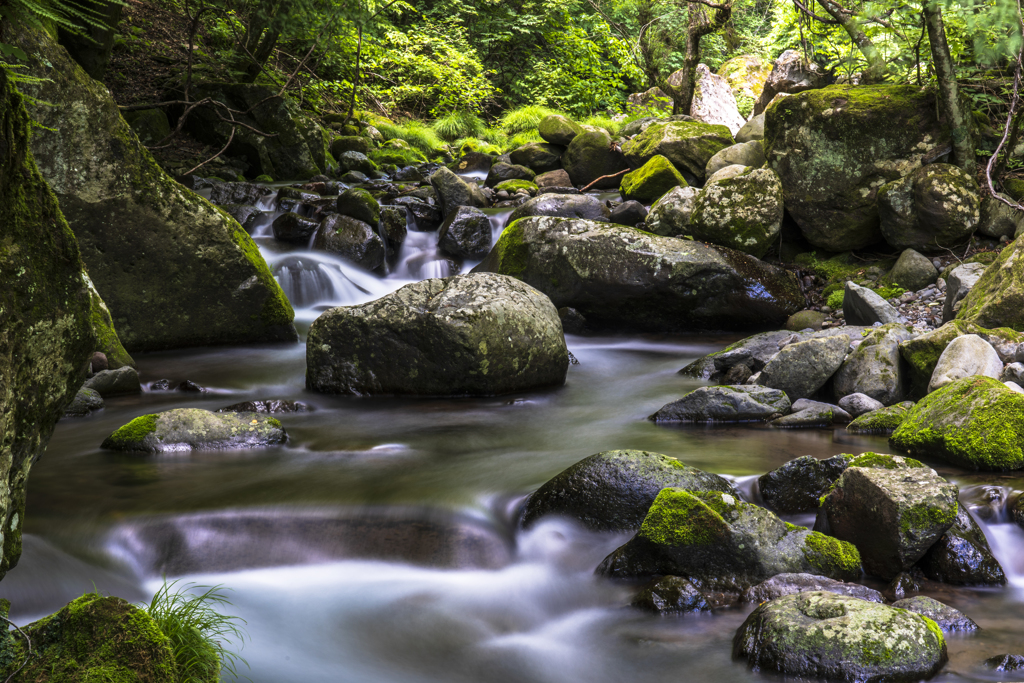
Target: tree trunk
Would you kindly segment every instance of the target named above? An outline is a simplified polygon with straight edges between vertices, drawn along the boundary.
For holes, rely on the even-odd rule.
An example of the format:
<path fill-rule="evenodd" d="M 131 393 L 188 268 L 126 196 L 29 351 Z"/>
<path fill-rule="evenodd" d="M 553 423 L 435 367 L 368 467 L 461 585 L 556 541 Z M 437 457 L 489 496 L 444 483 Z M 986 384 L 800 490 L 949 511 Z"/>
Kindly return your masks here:
<path fill-rule="evenodd" d="M 926 3 L 922 9 L 927 27 L 933 60 L 939 85 L 939 95 L 941 106 L 951 130 L 954 163 L 973 176 L 976 170 L 975 147 L 972 131 L 972 120 L 961 99 L 953 62 L 946 38 L 941 10 L 937 4 Z"/>
<path fill-rule="evenodd" d="M 252 53 L 252 58 L 246 68 L 246 75 L 241 81 L 245 83 L 253 83 L 261 72 L 263 67 L 273 52 L 280 36 L 280 32 L 273 30 L 267 30 L 263 35 L 256 48 Z"/>
<path fill-rule="evenodd" d="M 831 0 L 818 0 L 819 5 L 837 22 L 842 26 L 849 36 L 851 40 L 858 48 L 866 60 L 868 67 L 862 74 L 862 83 L 867 84 L 884 82 L 888 69 L 888 65 L 869 37 L 863 31 L 852 13 Z"/>
<path fill-rule="evenodd" d="M 685 39 L 684 67 L 670 76 L 665 88 L 673 96 L 673 114 L 690 114 L 696 87 L 696 71 L 701 58 L 700 38 L 723 27 L 728 21 L 731 15 L 732 6 L 731 0 L 715 7 L 713 18 L 709 19 L 697 3 L 690 3 L 688 28 Z"/>

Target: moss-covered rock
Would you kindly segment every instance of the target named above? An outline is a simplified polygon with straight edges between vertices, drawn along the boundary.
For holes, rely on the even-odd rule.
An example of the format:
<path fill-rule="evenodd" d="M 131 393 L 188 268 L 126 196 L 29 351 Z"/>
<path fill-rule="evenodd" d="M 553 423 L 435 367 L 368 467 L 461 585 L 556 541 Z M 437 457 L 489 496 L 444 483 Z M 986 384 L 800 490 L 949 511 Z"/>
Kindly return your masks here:
<path fill-rule="evenodd" d="M 755 55 L 739 55 L 723 62 L 719 68 L 717 74 L 725 79 L 732 91 L 740 107 L 741 114 L 748 117 L 753 107 L 754 102 L 759 98 L 764 88 L 766 81 L 772 70 L 772 64 Z"/>
<path fill-rule="evenodd" d="M 638 168 L 655 156 L 661 155 L 669 159 L 689 180 L 703 181 L 707 164 L 712 157 L 721 150 L 735 143 L 727 126 L 707 124 L 695 121 L 676 121 L 665 123 L 653 124 L 621 147 L 631 168 Z"/>
<path fill-rule="evenodd" d="M 673 457 L 645 451 L 619 450 L 599 453 L 579 461 L 545 483 L 528 498 L 522 519 L 523 526 L 530 526 L 546 515 L 557 515 L 574 519 L 591 529 L 601 531 L 628 531 L 638 529 L 662 488 L 674 487 L 691 491 L 715 491 L 736 495 L 735 489 L 726 479 L 687 465 Z"/>
<path fill-rule="evenodd" d="M 511 194 L 517 193 L 520 190 L 525 190 L 532 195 L 536 193 L 537 189 L 537 185 L 531 181 L 527 180 L 522 180 L 515 179 L 511 180 L 504 180 L 493 187 L 497 191 L 505 191 Z"/>
<path fill-rule="evenodd" d="M 864 247 L 881 240 L 876 196 L 882 184 L 903 177 L 922 165 L 922 159 L 948 140 L 948 130 L 939 123 L 934 90 L 910 86 L 878 85 L 870 86 L 834 86 L 802 92 L 780 100 L 767 110 L 764 141 L 768 166 L 780 175 L 786 207 L 812 246 L 837 252 Z"/>
<path fill-rule="evenodd" d="M 904 177 L 884 185 L 878 191 L 877 197 L 882 235 L 889 244 L 898 249 L 933 249 L 947 247 L 961 243 L 974 232 L 980 217 L 980 200 L 976 180 L 961 169 L 949 164 L 930 164 L 916 169 Z"/>
<path fill-rule="evenodd" d="M 542 119 L 538 125 L 538 132 L 541 138 L 549 143 L 565 147 L 569 145 L 577 135 L 581 134 L 583 130 L 581 126 L 566 117 L 559 115 L 549 115 Z"/>
<path fill-rule="evenodd" d="M 961 303 L 957 319 L 986 327 L 1008 327 L 1018 331 L 1024 331 L 1024 261 L 1021 257 L 1024 246 L 1024 240 L 1017 239 L 1004 249 L 994 263 L 987 268 L 982 276 Z"/>
<path fill-rule="evenodd" d="M 558 307 L 569 306 L 578 310 L 594 326 L 654 330 L 691 330 L 695 327 L 738 329 L 781 325 L 788 316 L 805 306 L 794 275 L 738 252 L 680 239 L 661 237 L 631 228 L 590 221 L 535 216 L 517 221 L 508 226 L 476 272 L 496 272 L 516 277 L 547 294 Z"/>
<path fill-rule="evenodd" d="M 907 364 L 910 375 L 912 395 L 917 396 L 924 396 L 939 359 L 946 348 L 955 338 L 970 334 L 976 334 L 995 346 L 998 342 L 1024 343 L 1024 335 L 1007 328 L 988 329 L 971 321 L 955 320 L 947 323 L 938 328 L 906 341 L 900 343 L 899 348 L 901 356 Z"/>
<path fill-rule="evenodd" d="M 754 610 L 737 632 L 733 642 L 733 657 L 744 658 L 752 668 L 804 678 L 846 681 L 889 681 L 895 683 L 919 681 L 936 674 L 948 659 L 944 637 L 935 622 L 926 617 L 909 611 L 828 592 L 807 592 L 781 597 L 763 604 Z"/>
<path fill-rule="evenodd" d="M 337 197 L 336 207 L 339 214 L 357 219 L 374 226 L 380 221 L 380 205 L 370 192 L 361 188 L 348 188 Z"/>
<path fill-rule="evenodd" d="M 645 163 L 628 164 L 621 151 L 614 145 L 608 132 L 602 129 L 585 132 L 575 137 L 562 156 L 562 164 L 574 186 L 586 186 L 600 178 L 617 174 L 632 166 L 636 168 Z M 618 187 L 620 180 L 618 176 L 611 178 L 606 178 L 593 186 L 599 189 L 614 189 Z"/>
<path fill-rule="evenodd" d="M 116 369 L 126 365 L 136 367 L 133 359 L 124 348 L 116 332 L 111 314 L 88 274 L 83 271 L 83 277 L 89 289 L 90 297 L 90 307 L 93 330 L 97 341 L 97 350 L 101 351 L 106 355 L 109 369 Z"/>
<path fill-rule="evenodd" d="M 365 394 L 489 395 L 564 384 L 569 359 L 557 310 L 542 293 L 512 278 L 486 273 L 476 273 L 441 279 L 431 279 L 408 285 L 393 293 L 361 306 L 341 306 L 325 312 L 312 324 L 307 341 L 306 388 L 324 393 Z"/>
<path fill-rule="evenodd" d="M 22 98 L 9 80 L 8 72 L 0 68 L 0 206 L 4 207 L 0 236 L 0 549 L 0 578 L 19 561 L 25 510 L 25 498 L 30 468 L 44 450 L 55 425 L 85 379 L 90 357 L 97 347 L 92 314 L 91 297 L 76 239 L 62 216 L 55 197 L 38 170 L 29 149 L 31 124 Z"/>
<path fill-rule="evenodd" d="M 33 97 L 52 104 L 32 107 L 33 118 L 52 129 L 32 135 L 33 153 L 43 175 L 58 196 L 61 209 L 78 240 L 90 276 L 108 306 L 123 346 L 132 352 L 205 345 L 296 340 L 292 308 L 250 237 L 234 219 L 166 175 L 121 117 L 106 87 L 88 77 L 46 33 L 21 30 L 14 41 L 32 56 L 28 72 L 46 81 L 24 85 Z"/>
<path fill-rule="evenodd" d="M 909 409 L 901 404 L 896 404 L 862 414 L 849 423 L 846 428 L 848 432 L 856 434 L 890 434 L 898 428 L 906 418 Z"/>
<path fill-rule="evenodd" d="M 368 138 L 360 136 L 340 136 L 333 139 L 330 145 L 330 149 L 331 155 L 337 159 L 345 152 L 353 151 L 368 155 L 373 148 L 372 141 Z"/>
<path fill-rule="evenodd" d="M 176 409 L 160 413 L 144 415 L 136 418 L 115 431 L 102 442 L 101 448 L 122 451 L 137 451 L 153 453 L 200 450 L 255 448 L 284 443 L 288 437 L 280 422 L 275 418 L 256 413 L 216 413 L 199 409 Z"/>
<path fill-rule="evenodd" d="M 665 574 L 685 577 L 698 586 L 728 591 L 741 592 L 779 573 L 810 573 L 843 580 L 852 580 L 860 574 L 860 560 L 855 546 L 818 533 L 786 523 L 768 510 L 739 500 L 733 494 L 716 492 L 690 492 L 676 488 L 666 488 L 659 493 L 636 535 L 606 558 L 597 570 L 599 574 L 620 578 Z"/>
<path fill-rule="evenodd" d="M 973 620 L 958 610 L 927 596 L 916 596 L 896 601 L 892 604 L 894 608 L 904 609 L 927 617 L 933 621 L 945 632 L 967 632 L 976 631 L 980 628 Z"/>
<path fill-rule="evenodd" d="M 1024 396 L 1011 390 L 994 378 L 975 376 L 955 381 L 921 399 L 911 410 L 902 424 L 889 439 L 892 446 L 919 457 L 937 457 L 964 468 L 979 470 L 1014 470 L 1024 468 Z"/>
<path fill-rule="evenodd" d="M 693 187 L 684 186 L 671 189 L 653 205 L 645 220 L 645 230 L 654 234 L 671 237 L 681 237 L 690 234 L 690 226 L 694 205 L 700 190 Z"/>
<path fill-rule="evenodd" d="M 619 189 L 623 200 L 635 200 L 649 205 L 655 202 L 674 187 L 687 187 L 687 182 L 674 166 L 666 157 L 658 155 L 653 157 L 641 167 L 623 176 Z"/>
<path fill-rule="evenodd" d="M 690 221 L 689 234 L 695 239 L 709 242 L 734 249 L 761 258 L 777 240 L 781 230 L 784 209 L 782 187 L 777 175 L 769 169 L 760 168 L 745 171 L 733 177 L 708 182 L 695 200 Z"/>

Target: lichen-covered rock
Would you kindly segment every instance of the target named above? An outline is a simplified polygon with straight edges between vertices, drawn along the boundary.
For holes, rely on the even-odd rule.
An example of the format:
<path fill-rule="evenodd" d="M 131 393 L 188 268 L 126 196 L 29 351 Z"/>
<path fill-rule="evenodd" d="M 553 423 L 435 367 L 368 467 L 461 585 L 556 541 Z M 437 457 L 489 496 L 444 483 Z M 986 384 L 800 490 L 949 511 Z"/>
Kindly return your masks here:
<path fill-rule="evenodd" d="M 733 657 L 744 658 L 754 670 L 773 671 L 795 677 L 853 682 L 870 681 L 913 682 L 929 678 L 939 671 L 948 659 L 944 637 L 935 622 L 919 614 L 851 597 L 825 592 L 809 592 L 786 596 L 764 603 L 754 610 L 737 632 L 733 642 Z"/>
<path fill-rule="evenodd" d="M 848 324 L 870 326 L 879 323 L 886 325 L 900 321 L 900 315 L 896 308 L 890 304 L 874 291 L 866 287 L 861 286 L 851 281 L 847 281 L 844 289 L 843 306 L 844 318 Z"/>
<path fill-rule="evenodd" d="M 933 249 L 959 244 L 972 234 L 980 218 L 980 202 L 976 180 L 960 168 L 949 164 L 929 164 L 916 169 L 904 177 L 882 186 L 877 197 L 882 235 L 889 244 L 898 249 Z"/>
<path fill-rule="evenodd" d="M 687 187 L 685 179 L 668 159 L 660 155 L 653 157 L 641 167 L 625 175 L 622 179 L 620 186 L 620 192 L 623 200 L 635 200 L 645 204 L 652 204 L 672 189 L 676 187 Z"/>
<path fill-rule="evenodd" d="M 927 552 L 917 565 L 927 577 L 933 580 L 956 585 L 1005 585 L 1007 581 L 1004 571 L 995 557 L 981 528 L 964 506 L 960 506 L 955 522 L 946 532 Z"/>
<path fill-rule="evenodd" d="M 797 50 L 786 50 L 772 63 L 770 71 L 764 81 L 753 110 L 754 116 L 761 115 L 779 93 L 792 94 L 823 87 L 827 84 L 827 76 L 817 64 L 805 58 L 803 53 Z"/>
<path fill-rule="evenodd" d="M 740 113 L 737 102 L 729 82 L 718 74 L 711 72 L 707 65 L 698 64 L 695 75 L 697 80 L 691 104 L 690 115 L 698 121 L 715 125 L 724 125 L 733 134 L 737 133 L 745 121 L 745 117 Z M 668 87 L 675 85 L 672 74 L 667 80 Z"/>
<path fill-rule="evenodd" d="M 856 458 L 834 484 L 834 488 L 822 499 L 819 517 L 827 521 L 830 534 L 837 538 L 853 543 L 858 549 L 867 572 L 889 580 L 910 569 L 953 524 L 958 512 L 957 487 L 917 461 L 904 459 L 879 466 L 862 466 L 867 459 L 863 455 L 860 463 Z"/>
<path fill-rule="evenodd" d="M 578 310 L 595 326 L 665 331 L 697 328 L 740 328 L 780 326 L 788 316 L 805 306 L 794 275 L 738 252 L 694 242 L 652 235 L 635 229 L 591 221 L 541 217 L 518 220 L 508 226 L 476 272 L 496 272 L 516 277 L 547 294 L 557 307 L 569 306 Z"/>
<path fill-rule="evenodd" d="M 621 151 L 613 145 L 611 137 L 607 131 L 601 129 L 585 132 L 575 137 L 560 159 L 574 186 L 585 186 L 604 176 L 616 174 L 630 167 L 639 168 L 647 159 L 639 163 L 628 162 Z M 615 177 L 602 180 L 593 187 L 603 189 L 616 189 L 621 178 Z"/>
<path fill-rule="evenodd" d="M 651 505 L 663 488 L 674 487 L 692 491 L 713 491 L 735 494 L 735 489 L 726 479 L 684 464 L 676 458 L 646 451 L 620 450 L 599 453 L 579 461 L 545 483 L 528 498 L 522 518 L 523 527 L 528 527 L 546 515 L 558 515 L 571 518 L 596 531 L 631 531 L 640 527 Z"/>
<path fill-rule="evenodd" d="M 899 351 L 899 344 L 912 338 L 912 328 L 894 322 L 872 330 L 860 340 L 860 344 L 849 355 L 835 375 L 833 384 L 835 398 L 840 399 L 850 394 L 861 393 L 887 406 L 904 401 L 908 389 L 907 372 Z"/>
<path fill-rule="evenodd" d="M 790 402 L 785 393 L 779 390 L 755 385 L 699 387 L 678 400 L 665 405 L 648 418 L 656 422 L 729 422 L 766 421 L 786 413 L 790 407 Z"/>
<path fill-rule="evenodd" d="M 324 218 L 317 230 L 313 245 L 316 249 L 339 255 L 368 270 L 376 269 L 383 265 L 386 255 L 385 245 L 374 227 L 358 219 L 338 214 L 333 214 Z"/>
<path fill-rule="evenodd" d="M 521 218 L 536 216 L 550 216 L 564 218 L 576 218 L 593 221 L 606 221 L 609 216 L 609 211 L 605 204 L 593 195 L 547 193 L 531 199 L 514 209 L 508 220 L 509 225 Z"/>
<path fill-rule="evenodd" d="M 686 186 L 674 188 L 660 198 L 651 208 L 645 221 L 645 229 L 649 232 L 663 236 L 676 237 L 689 234 L 691 217 L 696 199 L 700 192 L 697 188 Z"/>
<path fill-rule="evenodd" d="M 284 443 L 288 437 L 279 420 L 256 413 L 216 413 L 199 409 L 175 409 L 169 411 L 137 417 L 114 432 L 103 441 L 100 447 L 112 450 L 157 453 L 182 451 L 255 448 Z"/>
<path fill-rule="evenodd" d="M 764 140 L 767 164 L 781 177 L 786 207 L 809 242 L 818 248 L 836 252 L 862 248 L 881 240 L 876 194 L 883 183 L 901 178 L 920 166 L 923 158 L 948 139 L 948 133 L 938 122 L 934 90 L 911 86 L 881 85 L 873 86 L 831 86 L 788 96 L 767 110 Z"/>
<path fill-rule="evenodd" d="M 982 470 L 1012 470 L 1024 468 L 1024 396 L 1013 391 L 997 380 L 981 375 L 955 381 L 925 397 L 914 406 L 903 423 L 889 439 L 894 447 L 920 457 L 937 457 L 967 469 Z"/>
<path fill-rule="evenodd" d="M 924 289 L 935 282 L 939 274 L 931 260 L 913 249 L 905 249 L 901 254 L 896 263 L 888 274 L 887 279 L 893 283 L 909 291 L 916 291 Z M 947 291 L 949 283 L 947 279 Z"/>
<path fill-rule="evenodd" d="M 723 149 L 735 144 L 729 129 L 725 126 L 708 124 L 695 121 L 677 121 L 654 124 L 622 146 L 623 153 L 631 168 L 638 168 L 655 156 L 661 155 L 669 159 L 688 181 L 703 181 L 707 164 L 714 155 Z"/>
<path fill-rule="evenodd" d="M 709 181 L 694 201 L 688 233 L 695 239 L 731 248 L 761 258 L 777 240 L 781 229 L 783 214 L 783 203 L 781 182 L 772 170 L 759 168 L 745 171 L 733 177 L 714 181 Z"/>
<path fill-rule="evenodd" d="M 441 167 L 430 176 L 429 181 L 436 192 L 441 206 L 442 215 L 448 215 L 462 206 L 468 206 L 480 208 L 487 206 L 487 200 L 480 188 L 474 183 L 467 182 L 445 167 Z"/>
<path fill-rule="evenodd" d="M 32 136 L 32 150 L 43 176 L 59 198 L 61 209 L 76 237 L 89 274 L 110 310 L 121 342 L 131 352 L 196 346 L 296 340 L 292 308 L 250 237 L 235 220 L 166 175 L 121 117 L 107 89 L 82 71 L 46 33 L 21 28 L 13 41 L 33 56 L 26 72 L 44 80 L 21 86 L 41 103 L 31 108 L 34 119 L 53 130 Z"/>
<path fill-rule="evenodd" d="M 538 174 L 542 174 L 561 168 L 563 163 L 563 153 L 567 150 L 560 146 L 551 144 L 534 142 L 520 147 L 514 150 L 509 154 L 512 164 L 526 167 Z"/>
<path fill-rule="evenodd" d="M 765 83 L 772 71 L 772 64 L 755 55 L 741 55 L 732 58 L 722 63 L 718 70 L 718 75 L 724 78 L 732 90 L 738 104 L 742 101 L 746 101 L 746 108 L 740 104 L 740 114 L 749 115 L 752 108 L 764 89 Z"/>
<path fill-rule="evenodd" d="M 515 279 L 490 273 L 473 273 L 446 278 L 420 281 L 367 304 L 334 308 L 321 315 L 311 326 L 307 343 L 307 388 L 324 393 L 362 394 L 491 395 L 564 384 L 569 361 L 557 309 L 542 293 Z"/>
<path fill-rule="evenodd" d="M 758 381 L 759 384 L 784 391 L 791 401 L 812 396 L 817 393 L 840 367 L 846 358 L 850 342 L 849 336 L 842 334 L 834 336 L 808 339 L 785 345 L 765 366 Z"/>
<path fill-rule="evenodd" d="M 660 614 L 677 614 L 699 612 L 709 612 L 711 608 L 703 594 L 696 589 L 691 582 L 681 577 L 668 576 L 655 579 L 644 586 L 631 602 L 631 606 L 643 610 Z"/>
<path fill-rule="evenodd" d="M 538 132 L 541 138 L 547 142 L 556 145 L 567 147 L 573 140 L 578 135 L 584 132 L 581 126 L 566 117 L 559 115 L 550 115 L 543 118 L 538 125 Z"/>
<path fill-rule="evenodd" d="M 763 144 L 758 140 L 738 143 L 723 149 L 714 155 L 707 164 L 705 172 L 706 177 L 710 177 L 719 170 L 731 165 L 739 165 L 744 167 L 759 168 L 764 165 L 765 160 Z"/>
<path fill-rule="evenodd" d="M 775 576 L 745 591 L 743 597 L 744 602 L 763 603 L 787 595 L 816 591 L 822 591 L 856 598 L 876 603 L 884 603 L 884 598 L 880 592 L 856 583 L 848 583 L 810 574 L 800 573 L 783 573 Z"/>
<path fill-rule="evenodd" d="M 596 572 L 610 577 L 624 578 L 663 574 L 685 577 L 699 587 L 739 592 L 781 573 L 812 573 L 843 580 L 854 580 L 860 573 L 860 558 L 851 544 L 785 522 L 767 510 L 739 500 L 731 494 L 716 492 L 690 492 L 675 488 L 666 488 L 659 493 L 636 535 L 604 560 Z"/>
<path fill-rule="evenodd" d="M 902 424 L 910 409 L 902 404 L 896 404 L 864 413 L 853 420 L 846 428 L 848 432 L 856 434 L 891 434 Z"/>
<path fill-rule="evenodd" d="M 790 461 L 758 478 L 758 489 L 765 504 L 769 509 L 782 514 L 791 514 L 815 511 L 820 505 L 819 499 L 826 494 L 854 458 L 852 455 L 842 454 L 821 461 L 813 456 L 803 456 Z"/>
<path fill-rule="evenodd" d="M 891 605 L 895 608 L 904 609 L 927 617 L 936 623 L 942 631 L 951 632 L 967 632 L 979 630 L 978 625 L 971 619 L 959 611 L 932 598 L 924 596 L 916 596 L 896 601 Z"/>
<path fill-rule="evenodd" d="M 1024 336 L 1008 328 L 986 329 L 977 324 L 960 320 L 955 320 L 900 344 L 900 353 L 908 365 L 913 390 L 916 395 L 922 396 L 927 393 L 927 388 L 939 359 L 950 342 L 957 337 L 969 334 L 976 334 L 992 344 L 1009 343 L 1019 344 L 1024 341 Z"/>
<path fill-rule="evenodd" d="M 986 328 L 1007 327 L 1024 332 L 1024 261 L 1021 257 L 1021 253 L 1024 248 L 1024 240 L 1017 239 L 1001 252 L 998 258 L 988 268 L 963 300 L 956 319 L 974 323 Z"/>

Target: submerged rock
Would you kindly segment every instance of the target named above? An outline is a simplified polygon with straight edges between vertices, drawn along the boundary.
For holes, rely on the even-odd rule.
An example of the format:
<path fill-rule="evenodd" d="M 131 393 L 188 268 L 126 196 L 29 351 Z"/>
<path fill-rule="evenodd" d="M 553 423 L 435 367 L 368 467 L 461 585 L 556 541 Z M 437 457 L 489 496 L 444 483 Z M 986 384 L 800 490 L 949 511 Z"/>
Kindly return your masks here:
<path fill-rule="evenodd" d="M 663 614 L 676 614 L 711 611 L 711 607 L 701 592 L 696 589 L 691 582 L 683 578 L 674 576 L 667 576 L 653 580 L 642 588 L 632 601 L 631 606 L 647 611 Z"/>
<path fill-rule="evenodd" d="M 978 624 L 958 610 L 926 596 L 914 596 L 916 597 L 899 600 L 891 604 L 895 608 L 904 609 L 927 617 L 936 623 L 941 630 L 948 632 L 967 632 L 979 630 Z"/>
<path fill-rule="evenodd" d="M 140 451 L 154 453 L 200 450 L 255 448 L 284 443 L 288 436 L 278 420 L 255 413 L 215 413 L 199 409 L 176 409 L 160 413 L 140 416 L 118 429 L 103 441 L 101 448 L 122 451 Z"/>
<path fill-rule="evenodd" d="M 762 498 L 769 509 L 782 514 L 790 514 L 814 511 L 819 507 L 819 499 L 826 494 L 854 458 L 852 455 L 842 454 L 821 461 L 813 456 L 803 456 L 790 461 L 778 468 L 759 477 L 758 486 Z"/>
<path fill-rule="evenodd" d="M 884 598 L 880 592 L 856 583 L 848 583 L 806 573 L 783 573 L 769 579 L 745 591 L 743 595 L 743 601 L 760 604 L 787 595 L 817 591 L 822 591 L 857 598 L 876 603 L 884 603 Z"/>
<path fill-rule="evenodd" d="M 724 385 L 711 387 L 700 387 L 678 400 L 664 406 L 648 418 L 656 422 L 731 422 L 764 421 L 772 419 L 787 412 L 791 404 L 785 393 L 780 390 L 754 385 Z"/>
<path fill-rule="evenodd" d="M 955 522 L 928 551 L 924 557 L 918 562 L 918 566 L 929 579 L 956 585 L 1005 585 L 1007 581 L 1004 571 L 992 552 L 984 533 L 968 511 L 961 504 Z"/>

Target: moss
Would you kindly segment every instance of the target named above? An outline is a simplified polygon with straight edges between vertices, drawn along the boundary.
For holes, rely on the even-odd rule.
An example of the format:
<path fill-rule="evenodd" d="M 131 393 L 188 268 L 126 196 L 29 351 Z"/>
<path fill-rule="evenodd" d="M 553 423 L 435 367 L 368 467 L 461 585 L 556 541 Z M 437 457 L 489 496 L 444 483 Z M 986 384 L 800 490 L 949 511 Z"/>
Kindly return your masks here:
<path fill-rule="evenodd" d="M 675 488 L 666 488 L 661 491 L 651 507 L 641 526 L 638 537 L 665 546 L 700 546 L 713 545 L 729 532 L 730 526 L 723 518 L 720 510 L 713 510 L 714 500 L 720 501 L 729 494 L 713 493 L 702 495 Z"/>
<path fill-rule="evenodd" d="M 688 185 L 684 177 L 667 158 L 661 155 L 656 155 L 649 160 L 641 167 L 625 175 L 620 183 L 620 190 L 623 200 L 635 200 L 645 204 L 653 204 L 666 193 L 675 187 L 687 187 Z"/>
<path fill-rule="evenodd" d="M 1011 178 L 1002 180 L 1002 184 L 1005 191 L 1013 200 L 1018 201 L 1024 200 L 1024 179 L 1018 178 Z"/>
<path fill-rule="evenodd" d="M 896 430 L 904 421 L 908 412 L 907 408 L 901 405 L 893 405 L 869 412 L 861 415 L 852 421 L 846 428 L 848 432 L 862 434 L 889 434 Z"/>
<path fill-rule="evenodd" d="M 915 530 L 922 529 L 929 529 L 939 526 L 952 526 L 958 514 L 958 504 L 953 504 L 952 509 L 924 504 L 910 507 L 903 511 L 900 520 L 900 529 L 903 536 L 916 537 Z"/>
<path fill-rule="evenodd" d="M 294 309 L 276 280 L 259 251 L 258 247 L 241 225 L 234 221 L 232 236 L 246 258 L 256 272 L 256 278 L 268 292 L 263 304 L 259 317 L 261 325 L 268 328 L 286 326 L 291 326 L 294 319 Z"/>
<path fill-rule="evenodd" d="M 827 298 L 827 305 L 834 310 L 841 310 L 844 302 L 844 290 L 833 291 Z"/>
<path fill-rule="evenodd" d="M 282 423 L 275 418 L 271 417 L 266 417 L 265 423 L 269 425 L 274 428 L 283 429 Z"/>
<path fill-rule="evenodd" d="M 522 227 L 517 225 L 517 221 L 505 228 L 494 248 L 498 258 L 497 272 L 521 279 L 523 278 L 528 268 L 529 248 L 525 243 Z"/>
<path fill-rule="evenodd" d="M 826 576 L 854 575 L 859 574 L 861 562 L 860 554 L 853 544 L 834 538 L 818 532 L 811 532 L 805 541 L 804 555 L 808 562 Z"/>
<path fill-rule="evenodd" d="M 837 284 L 841 287 L 846 280 L 854 279 L 863 275 L 866 267 L 864 263 L 856 260 L 850 253 L 839 254 L 824 259 L 819 257 L 817 252 L 805 252 L 797 255 L 794 260 L 797 264 L 805 267 L 812 271 L 820 278 L 829 283 Z"/>
<path fill-rule="evenodd" d="M 142 442 L 145 437 L 156 430 L 157 414 L 147 414 L 134 419 L 120 428 L 110 435 L 104 443 L 108 442 L 116 447 L 124 448 L 124 446 L 128 446 Z"/>
<path fill-rule="evenodd" d="M 510 193 L 514 193 L 521 189 L 528 190 L 532 195 L 538 189 L 536 184 L 527 180 L 515 179 L 510 179 L 499 183 L 493 188 L 497 191 L 505 190 Z"/>
<path fill-rule="evenodd" d="M 270 183 L 274 182 L 273 178 L 269 175 L 265 174 L 262 174 L 257 176 L 254 180 L 254 182 L 259 183 Z"/>
<path fill-rule="evenodd" d="M 866 452 L 855 458 L 849 463 L 848 467 L 859 467 L 891 470 L 911 468 L 921 468 L 925 467 L 922 463 L 914 459 L 901 457 L 898 459 L 891 455 L 871 452 Z"/>

